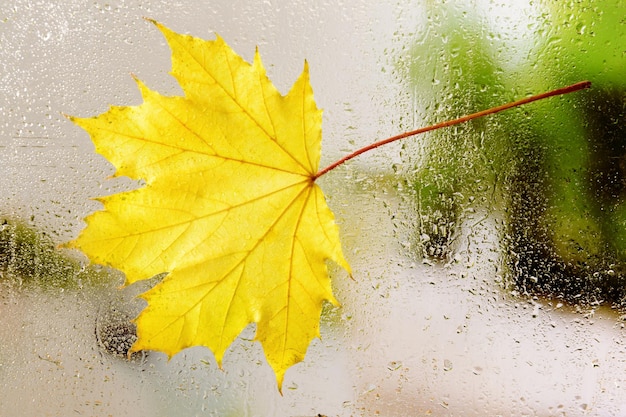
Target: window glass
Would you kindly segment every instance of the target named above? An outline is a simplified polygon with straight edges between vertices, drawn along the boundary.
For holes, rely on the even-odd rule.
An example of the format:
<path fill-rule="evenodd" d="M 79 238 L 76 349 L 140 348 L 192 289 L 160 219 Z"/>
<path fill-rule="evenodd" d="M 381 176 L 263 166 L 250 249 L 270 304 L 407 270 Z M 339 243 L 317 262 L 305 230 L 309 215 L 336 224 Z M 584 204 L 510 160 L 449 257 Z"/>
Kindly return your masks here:
<path fill-rule="evenodd" d="M 623 415 L 626 366 L 625 318 L 626 282 L 625 128 L 626 90 L 625 20 L 621 0 L 569 2 L 535 1 L 292 1 L 89 2 L 16 0 L 0 10 L 0 415 L 273 416 Z M 88 135 L 62 115 L 96 116 L 112 105 L 135 105 L 141 100 L 131 73 L 162 94 L 182 93 L 171 75 L 169 52 L 160 32 L 142 18 L 150 17 L 178 31 L 209 39 L 216 32 L 249 62 L 257 44 L 271 81 L 285 94 L 308 60 L 317 105 L 324 109 L 322 166 L 379 139 L 589 78 L 593 89 L 529 105 L 448 129 L 401 141 L 363 155 L 319 179 L 339 225 L 343 246 L 355 279 L 331 264 L 334 289 L 342 307 L 324 307 L 320 340 L 313 340 L 305 360 L 287 371 L 282 396 L 250 325 L 227 352 L 220 371 L 210 350 L 195 346 L 171 358 L 155 351 L 125 356 L 136 335 L 131 319 L 144 307 L 136 296 L 151 283 L 120 289 L 123 276 L 58 247 L 84 228 L 83 218 L 101 206 L 94 198 L 143 185 L 124 178 L 110 178 L 114 168 L 95 152 Z"/>

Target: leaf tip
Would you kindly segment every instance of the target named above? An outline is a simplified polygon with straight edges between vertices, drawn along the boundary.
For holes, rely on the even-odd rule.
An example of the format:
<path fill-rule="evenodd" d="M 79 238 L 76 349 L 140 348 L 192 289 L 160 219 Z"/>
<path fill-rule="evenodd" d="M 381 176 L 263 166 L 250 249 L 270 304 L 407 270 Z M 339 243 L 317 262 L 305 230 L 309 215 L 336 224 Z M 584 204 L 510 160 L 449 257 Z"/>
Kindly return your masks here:
<path fill-rule="evenodd" d="M 61 243 L 58 245 L 56 246 L 60 249 L 78 249 L 78 247 L 76 243 L 76 240 L 72 240 L 65 242 Z"/>
<path fill-rule="evenodd" d="M 145 98 L 149 91 L 149 89 L 143 81 L 141 81 L 137 75 L 133 73 L 130 74 L 130 75 L 136 83 L 140 92 L 141 96 L 145 99 Z"/>
<path fill-rule="evenodd" d="M 279 376 L 277 375 L 276 374 L 277 382 L 277 388 L 279 393 L 282 398 L 283 396 L 282 386 L 283 384 L 284 378 L 284 374 Z"/>
<path fill-rule="evenodd" d="M 220 355 L 214 352 L 214 357 L 216 361 L 217 366 L 220 371 L 225 372 L 225 370 L 223 366 L 223 353 Z M 213 351 L 212 348 L 211 351 Z"/>
<path fill-rule="evenodd" d="M 342 267 L 348 274 L 351 280 L 356 282 L 356 279 L 354 278 L 354 274 L 352 274 L 352 268 L 350 268 L 350 265 L 346 262 L 345 266 L 342 265 Z"/>
<path fill-rule="evenodd" d="M 81 122 L 85 121 L 86 120 L 90 118 L 84 118 L 71 115 L 61 112 L 61 115 L 71 122 L 79 126 L 84 128 Z"/>
<path fill-rule="evenodd" d="M 144 16 L 143 18 L 144 20 L 153 24 L 158 27 L 160 24 L 155 20 L 151 18 Z"/>
<path fill-rule="evenodd" d="M 132 355 L 133 354 L 142 350 L 138 345 L 139 339 L 137 339 L 131 346 L 127 351 L 128 359 L 130 359 Z"/>

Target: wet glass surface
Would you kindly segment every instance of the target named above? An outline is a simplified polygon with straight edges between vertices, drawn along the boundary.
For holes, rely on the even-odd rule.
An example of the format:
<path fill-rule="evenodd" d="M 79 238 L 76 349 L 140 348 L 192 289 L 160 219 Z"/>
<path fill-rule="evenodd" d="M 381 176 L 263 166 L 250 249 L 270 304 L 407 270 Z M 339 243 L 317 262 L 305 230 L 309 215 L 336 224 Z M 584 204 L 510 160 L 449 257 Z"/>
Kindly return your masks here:
<path fill-rule="evenodd" d="M 624 113 L 626 98 L 623 6 L 619 0 L 575 3 L 466 1 L 456 2 L 272 2 L 36 2 L 17 0 L 0 10 L 0 415 L 285 416 L 620 415 L 626 413 L 622 399 L 626 385 L 626 348 L 623 309 L 623 273 Z M 181 93 L 169 74 L 169 52 L 160 33 L 141 17 L 153 18 L 178 31 L 209 39 L 215 31 L 249 61 L 257 44 L 271 80 L 285 93 L 308 59 L 317 104 L 324 109 L 323 166 L 359 147 L 400 132 L 585 79 L 592 79 L 594 89 L 410 140 L 364 155 L 319 180 L 341 227 L 343 245 L 355 279 L 333 268 L 334 290 L 343 307 L 324 309 L 321 340 L 314 340 L 304 361 L 287 372 L 282 396 L 249 327 L 228 351 L 221 372 L 207 348 L 191 348 L 168 361 L 164 355 L 147 351 L 127 360 L 123 354 L 135 335 L 129 320 L 143 306 L 134 297 L 142 288 L 117 289 L 123 278 L 114 272 L 84 265 L 84 260 L 55 247 L 80 232 L 83 217 L 100 206 L 89 198 L 137 186 L 123 179 L 109 180 L 113 168 L 94 152 L 88 136 L 61 115 L 91 116 L 112 106 L 138 104 L 140 100 L 131 72 L 162 94 Z"/>

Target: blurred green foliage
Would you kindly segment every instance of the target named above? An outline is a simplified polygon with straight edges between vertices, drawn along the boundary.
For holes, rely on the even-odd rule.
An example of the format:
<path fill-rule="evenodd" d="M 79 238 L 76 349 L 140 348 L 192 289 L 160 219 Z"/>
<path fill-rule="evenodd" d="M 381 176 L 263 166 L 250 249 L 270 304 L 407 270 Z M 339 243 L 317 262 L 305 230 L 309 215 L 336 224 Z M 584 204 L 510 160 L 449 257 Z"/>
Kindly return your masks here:
<path fill-rule="evenodd" d="M 488 207 L 506 213 L 503 253 L 517 284 L 524 291 L 546 293 L 568 299 L 604 300 L 623 305 L 626 299 L 626 117 L 626 17 L 621 0 L 554 2 L 546 1 L 533 4 L 519 26 L 507 33 L 498 32 L 479 9 L 468 3 L 431 3 L 429 9 L 430 28 L 413 46 L 409 62 L 400 62 L 409 79 L 427 123 L 455 117 L 519 98 L 587 79 L 593 82 L 592 90 L 533 104 L 456 129 L 431 135 L 426 151 L 419 161 L 407 159 L 418 166 L 413 182 L 417 196 L 421 249 L 423 256 L 449 256 L 448 248 L 465 211 Z"/>
<path fill-rule="evenodd" d="M 108 270 L 95 266 L 86 267 L 77 260 L 73 259 L 57 249 L 52 239 L 44 233 L 22 222 L 9 219 L 0 219 L 0 280 L 27 285 L 35 285 L 40 287 L 72 289 L 81 288 L 86 285 L 104 285 L 112 281 Z"/>

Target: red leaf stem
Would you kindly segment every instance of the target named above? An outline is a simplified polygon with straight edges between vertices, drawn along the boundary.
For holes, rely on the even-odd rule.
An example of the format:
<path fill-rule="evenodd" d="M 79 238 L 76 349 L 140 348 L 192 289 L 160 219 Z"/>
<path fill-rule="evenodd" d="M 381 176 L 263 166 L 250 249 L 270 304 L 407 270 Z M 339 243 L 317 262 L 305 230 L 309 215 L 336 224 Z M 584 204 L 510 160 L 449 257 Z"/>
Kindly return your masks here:
<path fill-rule="evenodd" d="M 349 160 L 361 154 L 395 141 L 430 131 L 462 123 L 488 115 L 493 114 L 512 108 L 550 97 L 567 94 L 591 87 L 591 81 L 583 81 L 568 86 L 525 98 L 499 106 L 494 107 L 455 119 L 446 121 L 400 134 L 371 144 L 355 151 L 350 154 L 343 157 L 325 168 L 320 170 L 312 179 L 315 180 L 330 171 Z"/>

